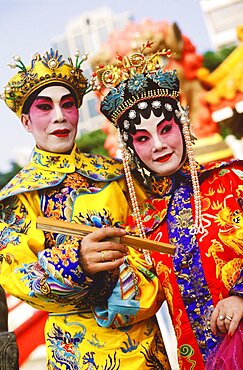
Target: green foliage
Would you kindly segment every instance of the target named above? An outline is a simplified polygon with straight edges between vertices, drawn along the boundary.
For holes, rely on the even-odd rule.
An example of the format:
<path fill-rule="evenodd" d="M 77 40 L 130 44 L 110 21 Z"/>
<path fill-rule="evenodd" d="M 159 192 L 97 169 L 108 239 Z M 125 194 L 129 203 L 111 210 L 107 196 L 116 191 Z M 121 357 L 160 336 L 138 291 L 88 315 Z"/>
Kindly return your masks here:
<path fill-rule="evenodd" d="M 0 189 L 4 187 L 21 169 L 21 168 L 17 163 L 13 162 L 11 164 L 11 168 L 9 172 L 3 173 L 0 172 Z"/>
<path fill-rule="evenodd" d="M 223 121 L 218 123 L 219 124 L 220 132 L 223 138 L 224 138 L 229 135 L 234 135 L 239 141 L 243 136 L 243 127 L 242 122 L 243 118 L 243 114 L 241 114 L 233 110 L 233 116 Z"/>
<path fill-rule="evenodd" d="M 100 155 L 108 156 L 108 154 L 104 147 L 104 143 L 106 138 L 106 134 L 101 130 L 97 130 L 84 134 L 82 134 L 82 136 L 76 140 L 77 145 L 82 152 L 87 153 L 102 154 Z"/>
<path fill-rule="evenodd" d="M 211 72 L 217 68 L 232 52 L 236 47 L 236 45 L 231 45 L 233 46 L 225 47 L 224 47 L 217 51 L 216 52 L 212 51 L 205 52 L 203 56 L 203 67 L 207 68 L 210 72 Z"/>
<path fill-rule="evenodd" d="M 225 122 L 219 122 L 218 125 L 219 125 L 220 133 L 224 140 L 228 135 L 232 135 L 233 134 L 232 131 L 231 127 Z"/>

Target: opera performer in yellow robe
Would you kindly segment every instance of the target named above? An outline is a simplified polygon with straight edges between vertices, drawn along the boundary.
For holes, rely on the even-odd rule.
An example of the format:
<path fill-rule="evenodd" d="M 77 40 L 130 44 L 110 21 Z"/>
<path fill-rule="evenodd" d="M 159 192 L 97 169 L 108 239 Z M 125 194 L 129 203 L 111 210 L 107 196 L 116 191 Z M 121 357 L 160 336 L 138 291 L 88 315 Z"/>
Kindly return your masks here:
<path fill-rule="evenodd" d="M 25 66 L 20 57 L 15 56 L 11 67 L 17 67 L 18 71 L 8 83 L 2 96 L 8 106 L 20 119 L 25 130 L 32 134 L 36 143 L 30 163 L 19 172 L 0 192 L 0 283 L 6 291 L 36 308 L 49 313 L 45 328 L 47 356 L 47 369 L 75 370 L 80 369 L 134 369 L 170 369 L 163 342 L 154 316 L 163 301 L 163 295 L 159 281 L 141 252 L 105 238 L 124 235 L 125 231 L 118 227 L 125 222 L 131 210 L 121 162 L 97 155 L 81 153 L 75 143 L 79 114 L 78 109 L 81 105 L 83 97 L 92 87 L 82 73 L 81 64 L 87 55 L 80 57 L 77 51 L 74 62 L 70 57 L 67 63 L 58 52 L 51 50 L 43 55 L 35 54 L 29 66 Z M 89 248 L 83 251 L 81 239 L 62 234 L 40 231 L 35 224 L 38 216 L 99 227 L 108 226 L 89 235 Z M 138 187 L 137 193 L 142 201 L 146 195 Z"/>

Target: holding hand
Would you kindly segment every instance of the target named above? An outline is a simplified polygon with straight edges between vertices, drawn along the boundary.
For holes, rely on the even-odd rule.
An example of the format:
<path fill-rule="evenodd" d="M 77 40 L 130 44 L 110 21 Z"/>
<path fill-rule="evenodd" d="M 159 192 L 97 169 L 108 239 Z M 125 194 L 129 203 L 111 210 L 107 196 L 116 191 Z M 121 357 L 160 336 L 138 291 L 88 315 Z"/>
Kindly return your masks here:
<path fill-rule="evenodd" d="M 238 296 L 231 296 L 218 302 L 212 314 L 211 319 L 211 330 L 215 336 L 218 329 L 221 333 L 228 333 L 228 335 L 232 336 L 237 328 L 241 319 L 243 318 L 243 298 Z"/>
<path fill-rule="evenodd" d="M 122 229 L 109 227 L 107 228 L 102 228 L 87 235 L 83 238 L 79 252 L 79 258 L 80 264 L 84 273 L 90 277 L 98 272 L 102 271 L 111 270 L 118 268 L 123 262 L 124 258 L 128 252 L 128 248 L 126 246 L 119 243 L 119 237 L 126 235 L 126 231 Z"/>

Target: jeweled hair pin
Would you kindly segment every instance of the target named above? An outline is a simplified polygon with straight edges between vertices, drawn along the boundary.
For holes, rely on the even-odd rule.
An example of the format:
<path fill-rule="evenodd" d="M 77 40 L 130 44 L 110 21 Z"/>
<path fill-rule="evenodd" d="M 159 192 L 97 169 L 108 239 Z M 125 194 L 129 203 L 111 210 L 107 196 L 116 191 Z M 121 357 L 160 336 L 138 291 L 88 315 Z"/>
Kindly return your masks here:
<path fill-rule="evenodd" d="M 117 86 L 121 82 L 126 80 L 137 74 L 142 74 L 148 71 L 155 71 L 159 69 L 164 67 L 165 62 L 164 58 L 170 58 L 172 55 L 171 49 L 159 51 L 149 57 L 144 54 L 145 49 L 151 49 L 153 42 L 148 42 L 141 47 L 138 51 L 133 53 L 129 56 L 122 56 L 118 53 L 116 59 L 117 61 L 116 65 L 108 64 L 110 65 L 98 65 L 95 69 L 91 77 L 91 85 L 93 81 L 94 88 L 97 89 L 96 78 L 98 77 L 102 88 L 102 85 L 109 88 Z M 163 59 L 163 63 L 161 66 L 161 56 Z"/>
<path fill-rule="evenodd" d="M 177 100 L 179 93 L 179 79 L 178 81 L 176 70 L 165 70 L 165 61 L 172 56 L 171 50 L 164 49 L 152 55 L 145 54 L 145 50 L 151 48 L 152 43 L 148 42 L 137 51 L 125 56 L 117 55 L 117 65 L 100 65 L 95 68 L 91 78 L 91 84 L 94 90 L 100 90 L 104 87 L 110 91 L 106 94 L 101 103 L 101 111 L 117 128 L 117 123 L 122 114 L 136 103 L 160 97 L 170 97 Z M 97 84 L 97 78 L 100 82 Z"/>

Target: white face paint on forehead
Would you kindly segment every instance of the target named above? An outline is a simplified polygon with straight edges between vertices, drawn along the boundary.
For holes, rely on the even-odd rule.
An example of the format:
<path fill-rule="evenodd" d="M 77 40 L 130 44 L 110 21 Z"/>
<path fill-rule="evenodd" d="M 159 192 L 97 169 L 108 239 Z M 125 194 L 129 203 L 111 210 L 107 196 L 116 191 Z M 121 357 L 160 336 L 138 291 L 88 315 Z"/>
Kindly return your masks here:
<path fill-rule="evenodd" d="M 154 133 L 156 129 L 157 131 L 157 125 L 165 119 L 163 112 L 162 112 L 161 116 L 157 117 L 151 111 L 151 114 L 149 118 L 148 119 L 144 118 L 141 115 L 141 123 L 136 125 L 135 126 L 136 130 L 145 130 L 149 132 L 151 129 Z"/>
<path fill-rule="evenodd" d="M 61 85 L 53 85 L 49 86 L 40 91 L 40 92 L 37 97 L 42 96 L 50 97 L 53 101 L 58 100 L 59 100 L 65 95 L 71 94 L 69 90 L 65 87 Z"/>

